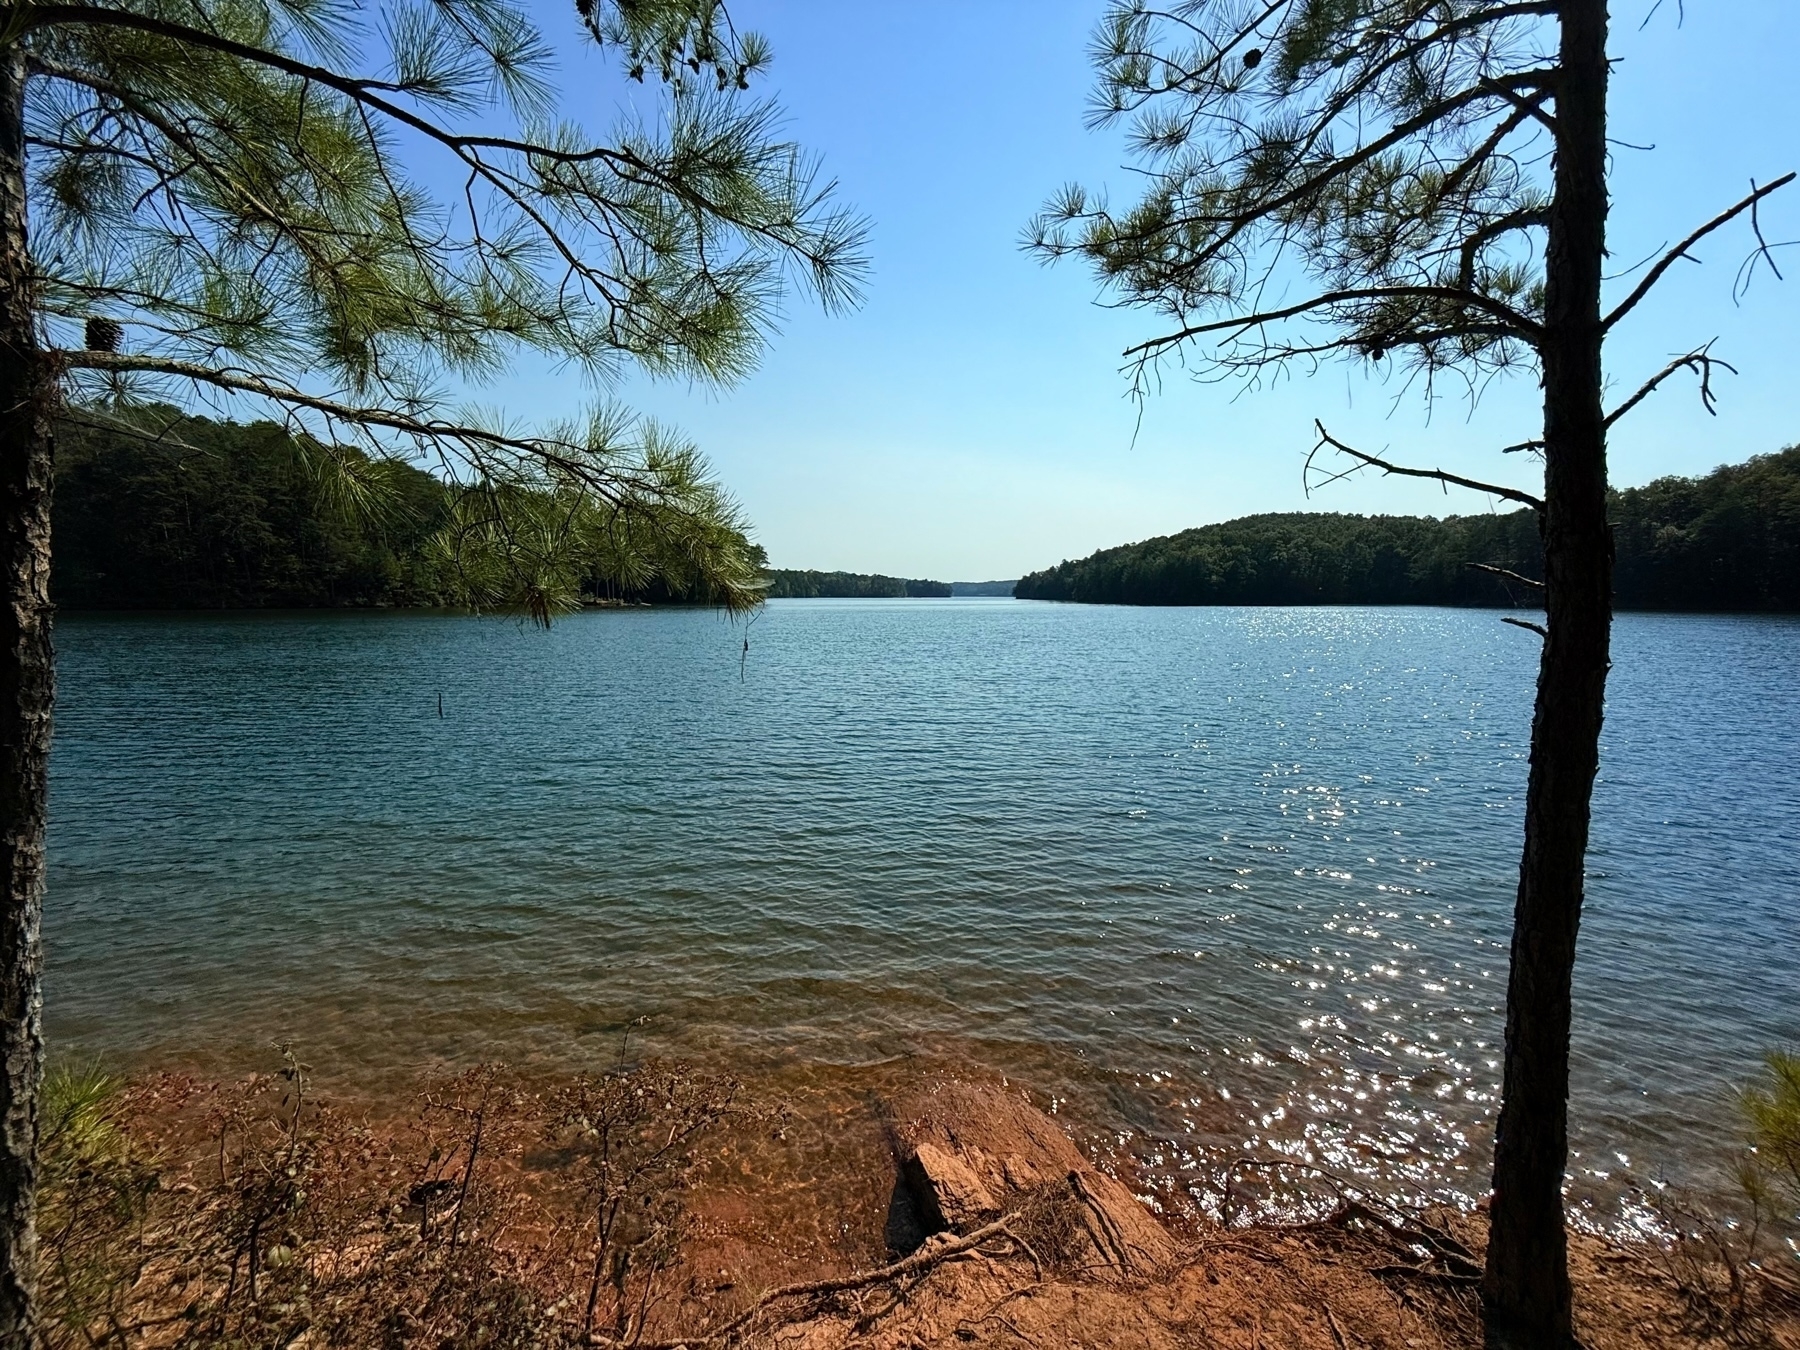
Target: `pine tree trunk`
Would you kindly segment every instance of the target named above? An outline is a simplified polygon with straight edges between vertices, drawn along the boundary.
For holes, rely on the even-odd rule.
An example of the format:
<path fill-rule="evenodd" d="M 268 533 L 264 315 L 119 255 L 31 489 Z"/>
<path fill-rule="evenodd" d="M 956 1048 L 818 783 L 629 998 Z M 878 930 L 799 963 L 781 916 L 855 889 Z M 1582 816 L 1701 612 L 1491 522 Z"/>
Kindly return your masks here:
<path fill-rule="evenodd" d="M 1533 726 L 1523 851 L 1511 954 L 1502 1102 L 1497 1130 L 1484 1301 L 1490 1345 L 1541 1348 L 1574 1345 L 1562 1191 L 1567 1159 L 1567 1106 L 1572 980 L 1610 643 L 1612 548 L 1607 518 L 1600 298 L 1607 210 L 1606 159 L 1606 0 L 1563 0 L 1553 200 L 1547 241 L 1544 351 L 1546 483 L 1540 525 L 1544 544 L 1547 624 Z"/>
<path fill-rule="evenodd" d="M 32 1314 L 38 1090 L 42 1073 L 40 922 L 53 681 L 49 592 L 54 378 L 36 337 L 26 239 L 23 108 L 25 53 L 16 44 L 0 51 L 0 519 L 4 600 L 0 607 L 0 1350 L 30 1350 L 35 1341 Z"/>

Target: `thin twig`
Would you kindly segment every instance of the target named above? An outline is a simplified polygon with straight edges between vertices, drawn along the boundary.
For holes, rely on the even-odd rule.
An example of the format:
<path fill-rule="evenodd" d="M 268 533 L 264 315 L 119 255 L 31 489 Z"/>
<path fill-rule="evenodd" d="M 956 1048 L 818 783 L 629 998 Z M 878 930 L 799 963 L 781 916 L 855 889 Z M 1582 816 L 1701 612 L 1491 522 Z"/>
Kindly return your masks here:
<path fill-rule="evenodd" d="M 1763 234 L 1760 222 L 1759 203 L 1751 206 L 1751 226 L 1757 245 L 1740 268 L 1738 280 L 1734 285 L 1734 301 L 1740 301 L 1747 292 L 1754 277 L 1756 264 L 1759 259 L 1766 262 L 1778 281 L 1785 280 L 1774 258 L 1772 249 L 1776 247 L 1793 247 L 1796 241 L 1788 241 L 1775 245 L 1770 245 Z M 1750 184 L 1755 187 L 1754 178 Z"/>
<path fill-rule="evenodd" d="M 1472 569 L 1485 572 L 1535 588 L 1542 589 L 1545 583 L 1531 578 L 1509 569 L 1490 564 L 1469 561 L 1465 566 Z"/>
<path fill-rule="evenodd" d="M 1624 403 L 1605 418 L 1604 425 L 1609 428 L 1642 402 L 1670 377 L 1682 369 L 1692 370 L 1700 378 L 1700 393 L 1704 409 L 1710 414 L 1716 416 L 1716 399 L 1711 386 L 1712 369 L 1715 365 L 1733 374 L 1739 373 L 1736 368 L 1723 360 L 1710 355 L 1711 341 L 1701 347 L 1673 359 L 1660 371 L 1645 383 Z"/>
<path fill-rule="evenodd" d="M 1449 1271 L 1440 1271 L 1421 1266 L 1394 1263 L 1369 1268 L 1370 1273 L 1376 1275 L 1403 1275 L 1455 1285 L 1475 1285 L 1480 1283 L 1481 1276 Z"/>
<path fill-rule="evenodd" d="M 1230 1241 L 1206 1241 L 1200 1250 L 1202 1256 L 1215 1251 L 1235 1251 L 1240 1252 L 1266 1264 L 1281 1264 L 1281 1258 L 1249 1244 Z"/>
<path fill-rule="evenodd" d="M 1349 1350 L 1349 1344 L 1332 1311 L 1329 1304 L 1322 1304 L 1325 1315 L 1339 1350 Z"/>
<path fill-rule="evenodd" d="M 1359 461 L 1358 467 L 1377 467 L 1386 474 L 1419 478 L 1438 481 L 1446 485 L 1455 485 L 1515 501 L 1539 511 L 1543 510 L 1543 502 L 1538 498 L 1520 490 L 1470 479 L 1438 469 L 1421 469 L 1398 465 L 1356 449 L 1330 435 L 1321 422 L 1314 419 L 1319 439 L 1306 459 L 1303 474 L 1310 471 L 1314 457 L 1323 449 L 1329 448 Z M 1338 474 L 1325 481 L 1331 482 L 1346 475 Z"/>
<path fill-rule="evenodd" d="M 1698 228 L 1679 244 L 1664 255 L 1639 284 L 1602 322 L 1602 331 L 1608 331 L 1642 301 L 1675 262 L 1688 255 L 1687 250 L 1706 236 L 1757 205 L 1761 199 L 1794 181 L 1796 173 L 1789 172 L 1766 186 L 1756 189 L 1747 197 Z"/>

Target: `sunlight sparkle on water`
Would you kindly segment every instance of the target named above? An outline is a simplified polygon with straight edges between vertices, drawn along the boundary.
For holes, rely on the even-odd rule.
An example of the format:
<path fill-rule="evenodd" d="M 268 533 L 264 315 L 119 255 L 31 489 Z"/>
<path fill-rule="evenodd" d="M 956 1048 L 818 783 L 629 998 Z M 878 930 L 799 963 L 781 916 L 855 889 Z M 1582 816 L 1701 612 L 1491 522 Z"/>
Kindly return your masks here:
<path fill-rule="evenodd" d="M 739 680 L 739 630 L 708 615 L 670 611 L 577 615 L 543 635 L 508 623 L 407 613 L 65 618 L 60 627 L 62 689 L 53 781 L 47 1008 L 57 1044 L 134 1063 L 258 1067 L 272 1037 L 291 1037 L 325 1073 L 368 1083 L 422 1065 L 488 1059 L 576 1067 L 616 1053 L 620 1028 L 643 1016 L 642 1046 L 758 1072 L 825 1074 L 920 1062 L 984 1066 L 1031 1086 L 1076 1125 L 1150 1160 L 1162 1202 L 1185 1195 L 1211 1210 L 1304 1189 L 1298 1167 L 1325 1167 L 1399 1194 L 1466 1202 L 1479 1192 L 1491 1127 L 1533 669 L 1530 649 L 1487 612 L 1131 609 L 920 601 L 773 604 L 757 624 L 757 660 Z M 1619 621 L 1578 981 L 1573 1113 L 1577 1190 L 1594 1222 L 1641 1222 L 1632 1197 L 1648 1176 L 1722 1181 L 1733 1091 L 1765 1047 L 1797 1038 L 1791 866 L 1755 841 L 1800 837 L 1799 759 L 1800 625 L 1790 620 L 1623 616 Z M 1250 1152 L 1289 1169 L 1256 1185 L 1217 1175 L 1218 1159 Z M 1686 701 L 1704 688 L 1732 737 L 1698 735 Z"/>

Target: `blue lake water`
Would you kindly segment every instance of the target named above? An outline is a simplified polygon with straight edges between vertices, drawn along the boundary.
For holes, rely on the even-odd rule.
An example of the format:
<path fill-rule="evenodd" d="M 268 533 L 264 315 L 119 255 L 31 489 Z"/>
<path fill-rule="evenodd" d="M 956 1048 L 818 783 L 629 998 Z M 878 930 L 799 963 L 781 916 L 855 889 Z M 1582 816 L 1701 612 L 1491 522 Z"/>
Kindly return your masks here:
<path fill-rule="evenodd" d="M 1175 1187 L 1199 1173 L 1201 1148 L 1281 1148 L 1421 1196 L 1478 1194 L 1488 1159 L 1537 640 L 1486 612 L 1404 609 L 1126 609 L 977 601 L 773 602 L 748 630 L 703 612 L 633 611 L 575 615 L 545 634 L 506 620 L 400 613 L 65 617 L 59 621 L 60 698 L 53 775 L 46 1018 L 59 1053 L 99 1053 L 131 1066 L 257 1064 L 278 1036 L 348 1082 L 476 1059 L 565 1068 L 611 1059 L 634 1018 L 648 1048 L 779 1076 L 918 1062 L 971 1064 L 1016 1076 L 1137 1150 Z M 1800 1041 L 1800 621 L 1741 617 L 1620 617 L 1578 973 L 1573 1175 L 1598 1214 L 1630 1187 L 1665 1177 L 1717 1183 L 1736 1135 L 1731 1097 L 1766 1048 Z"/>

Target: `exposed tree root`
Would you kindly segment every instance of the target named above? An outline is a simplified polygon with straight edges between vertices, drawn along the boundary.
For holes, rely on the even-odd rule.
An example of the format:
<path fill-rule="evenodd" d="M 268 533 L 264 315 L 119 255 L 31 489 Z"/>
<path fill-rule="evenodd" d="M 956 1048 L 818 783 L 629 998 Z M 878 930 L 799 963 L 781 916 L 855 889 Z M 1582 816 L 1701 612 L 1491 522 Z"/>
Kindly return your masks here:
<path fill-rule="evenodd" d="M 638 1350 L 695 1350 L 726 1345 L 762 1318 L 774 1304 L 791 1299 L 815 1299 L 869 1288 L 922 1275 L 949 1260 L 981 1253 L 976 1249 L 1002 1236 L 1012 1242 L 1037 1265 L 1041 1273 L 1041 1264 L 1008 1225 L 1013 1216 L 1007 1215 L 962 1236 L 940 1235 L 910 1255 L 888 1265 L 857 1275 L 789 1284 L 765 1293 L 751 1306 L 720 1328 L 689 1338 L 658 1342 L 623 1342 L 597 1335 L 588 1339 L 591 1346 Z M 867 1319 L 878 1319 L 888 1308 Z"/>

